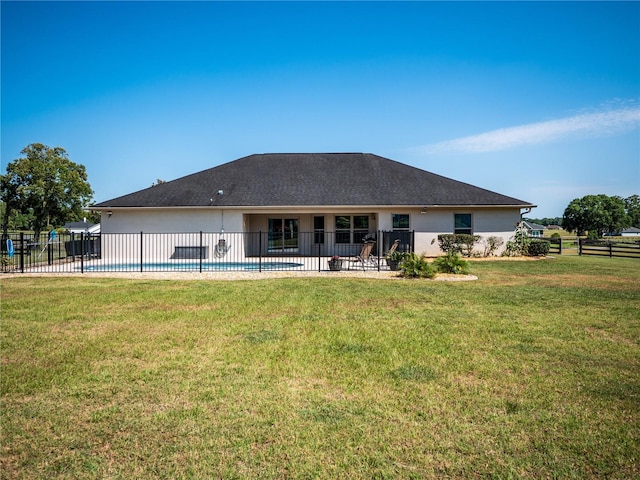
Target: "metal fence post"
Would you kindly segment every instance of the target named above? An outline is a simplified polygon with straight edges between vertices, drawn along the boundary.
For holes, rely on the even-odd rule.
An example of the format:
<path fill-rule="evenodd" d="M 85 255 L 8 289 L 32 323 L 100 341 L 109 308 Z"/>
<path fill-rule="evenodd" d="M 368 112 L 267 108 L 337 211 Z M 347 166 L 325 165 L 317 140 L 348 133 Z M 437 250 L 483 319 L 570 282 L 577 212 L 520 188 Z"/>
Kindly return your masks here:
<path fill-rule="evenodd" d="M 19 260 L 21 274 L 22 273 L 24 273 L 24 255 L 26 248 L 24 236 L 24 232 L 20 232 L 20 243 L 21 247 L 20 252 L 20 262 Z"/>
<path fill-rule="evenodd" d="M 71 250 L 72 262 L 75 262 L 76 253 L 75 250 L 75 233 L 73 232 L 71 232 L 71 239 L 70 248 Z"/>
<path fill-rule="evenodd" d="M 48 266 L 51 266 L 53 262 L 53 246 L 51 242 L 51 235 L 50 232 L 47 238 L 47 262 Z"/>
<path fill-rule="evenodd" d="M 379 241 L 377 252 L 377 271 L 380 272 L 381 252 L 385 249 L 384 242 L 384 237 L 380 229 L 377 232 L 377 237 Z"/>
<path fill-rule="evenodd" d="M 260 231 L 259 234 L 259 246 L 258 250 L 259 264 L 259 272 L 262 272 L 262 231 Z"/>
<path fill-rule="evenodd" d="M 143 246 L 144 238 L 142 230 L 140 233 L 140 272 L 143 272 L 144 264 Z"/>
<path fill-rule="evenodd" d="M 80 232 L 80 250 L 81 268 L 81 273 L 84 273 L 84 233 Z"/>
<path fill-rule="evenodd" d="M 203 233 L 204 232 L 200 231 L 199 240 L 199 273 L 202 273 L 202 268 L 203 264 L 202 259 L 203 261 Z"/>

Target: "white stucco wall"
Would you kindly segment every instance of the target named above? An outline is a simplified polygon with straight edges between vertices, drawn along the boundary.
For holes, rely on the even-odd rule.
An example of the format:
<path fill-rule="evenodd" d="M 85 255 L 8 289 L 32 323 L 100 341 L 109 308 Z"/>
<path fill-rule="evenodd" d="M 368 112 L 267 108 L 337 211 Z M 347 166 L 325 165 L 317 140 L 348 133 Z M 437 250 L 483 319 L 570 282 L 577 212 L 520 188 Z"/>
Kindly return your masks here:
<path fill-rule="evenodd" d="M 436 256 L 442 254 L 438 244 L 437 238 L 439 234 L 454 233 L 454 214 L 459 213 L 472 215 L 472 222 L 473 234 L 482 236 L 481 242 L 492 235 L 503 239 L 503 246 L 495 253 L 499 255 L 504 249 L 504 245 L 513 235 L 515 228 L 521 217 L 518 209 L 429 209 L 426 214 L 413 214 L 411 218 L 412 224 L 411 228 L 415 230 L 415 253 L 424 254 L 431 256 Z M 476 251 L 482 252 L 483 244 L 476 245 Z"/>
<path fill-rule="evenodd" d="M 231 232 L 243 232 L 243 216 L 241 211 L 213 209 L 131 209 L 113 210 L 111 216 L 102 211 L 101 222 L 103 233 L 137 233 L 141 232 L 150 233 L 213 232 L 220 232 L 224 224 L 224 231 Z"/>
<path fill-rule="evenodd" d="M 215 209 L 124 209 L 114 210 L 110 216 L 106 212 L 102 212 L 101 220 L 102 230 L 102 256 L 124 262 L 138 262 L 142 256 L 144 262 L 166 261 L 172 259 L 176 252 L 176 247 L 205 247 L 207 254 L 205 259 L 215 259 L 215 248 L 220 239 L 225 239 L 227 246 L 232 246 L 235 256 L 244 257 L 244 244 L 240 235 L 235 232 L 243 232 L 243 216 L 241 212 Z M 224 233 L 220 232 L 224 225 Z M 202 238 L 199 232 L 203 232 Z"/>
<path fill-rule="evenodd" d="M 296 212 L 280 213 L 275 212 L 246 215 L 240 210 L 204 208 L 154 209 L 116 209 L 109 216 L 105 210 L 102 214 L 103 252 L 115 251 L 119 245 L 132 252 L 139 251 L 140 232 L 147 234 L 162 234 L 189 233 L 195 235 L 167 236 L 167 240 L 143 246 L 145 257 L 165 259 L 172 255 L 176 246 L 198 245 L 200 241 L 199 232 L 204 232 L 204 245 L 209 247 L 209 258 L 220 237 L 234 244 L 235 255 L 244 254 L 244 244 L 240 235 L 233 236 L 241 232 L 268 231 L 268 218 L 274 216 L 298 218 L 300 232 L 312 232 L 314 215 L 325 215 L 325 230 L 333 231 L 335 214 L 370 214 L 370 230 L 392 231 L 392 214 L 408 214 L 410 219 L 409 229 L 415 231 L 415 253 L 431 256 L 441 255 L 436 236 L 445 233 L 454 233 L 454 213 L 472 214 L 473 233 L 485 239 L 492 235 L 503 239 L 503 245 L 495 254 L 501 254 L 505 243 L 512 237 L 516 225 L 520 220 L 520 209 L 480 208 L 455 209 L 430 207 L 424 215 L 416 208 L 389 208 L 376 210 L 370 209 L 345 209 L 341 211 Z M 475 249 L 481 253 L 484 247 L 480 243 Z M 110 236 L 115 233 L 128 235 Z M 224 235 L 219 234 L 224 227 Z"/>

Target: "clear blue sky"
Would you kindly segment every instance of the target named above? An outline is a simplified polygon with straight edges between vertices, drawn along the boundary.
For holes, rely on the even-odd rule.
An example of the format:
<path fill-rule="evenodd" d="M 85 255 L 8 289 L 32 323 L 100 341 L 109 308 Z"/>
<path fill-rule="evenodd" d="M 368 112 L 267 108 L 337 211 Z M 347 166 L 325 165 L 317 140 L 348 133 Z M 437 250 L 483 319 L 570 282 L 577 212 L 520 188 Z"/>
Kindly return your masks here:
<path fill-rule="evenodd" d="M 26 145 L 36 142 L 65 148 L 73 161 L 85 165 L 98 202 L 148 187 L 157 179 L 170 180 L 255 153 L 280 152 L 370 152 L 540 205 L 529 216 L 544 217 L 560 216 L 571 200 L 588 194 L 640 195 L 640 2 L 539 2 L 535 3 L 437 2 L 15 2 L 1 1 L 2 171 Z"/>

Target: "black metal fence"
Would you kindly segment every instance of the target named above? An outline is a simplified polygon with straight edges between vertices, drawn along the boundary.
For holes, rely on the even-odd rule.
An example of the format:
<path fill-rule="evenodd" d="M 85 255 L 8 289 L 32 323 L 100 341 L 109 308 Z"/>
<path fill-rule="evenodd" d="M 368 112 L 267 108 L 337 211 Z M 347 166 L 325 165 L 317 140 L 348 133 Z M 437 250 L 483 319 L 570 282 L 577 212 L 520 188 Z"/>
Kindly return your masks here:
<path fill-rule="evenodd" d="M 398 251 L 413 252 L 416 234 L 410 231 L 391 232 L 381 231 L 369 234 L 375 241 L 368 263 L 357 258 L 362 251 L 363 243 L 344 243 L 346 239 L 344 232 L 315 231 L 311 232 L 223 232 L 160 233 L 58 234 L 42 234 L 37 238 L 26 233 L 12 234 L 3 238 L 0 250 L 3 272 L 64 273 L 104 272 L 223 271 L 266 271 L 281 270 L 320 271 L 329 269 L 328 260 L 334 257 L 340 257 L 343 269 L 374 268 L 380 270 L 387 268 L 384 256 L 396 239 L 400 240 Z"/>

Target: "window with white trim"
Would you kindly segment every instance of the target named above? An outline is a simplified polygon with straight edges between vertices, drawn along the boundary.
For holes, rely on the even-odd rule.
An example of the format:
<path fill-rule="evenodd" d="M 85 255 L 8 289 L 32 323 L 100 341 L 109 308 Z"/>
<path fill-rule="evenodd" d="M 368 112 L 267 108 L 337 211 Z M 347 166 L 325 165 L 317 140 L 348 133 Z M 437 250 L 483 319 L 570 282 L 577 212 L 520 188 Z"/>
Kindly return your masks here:
<path fill-rule="evenodd" d="M 335 235 L 336 233 L 335 243 L 347 244 L 352 243 L 362 243 L 363 239 L 369 232 L 369 215 L 340 215 L 335 217 Z"/>
<path fill-rule="evenodd" d="M 454 234 L 472 234 L 472 215 L 469 213 L 455 213 L 454 216 Z"/>
<path fill-rule="evenodd" d="M 392 231 L 409 231 L 410 225 L 409 219 L 410 219 L 409 214 L 392 214 Z"/>

